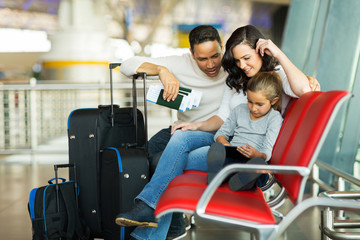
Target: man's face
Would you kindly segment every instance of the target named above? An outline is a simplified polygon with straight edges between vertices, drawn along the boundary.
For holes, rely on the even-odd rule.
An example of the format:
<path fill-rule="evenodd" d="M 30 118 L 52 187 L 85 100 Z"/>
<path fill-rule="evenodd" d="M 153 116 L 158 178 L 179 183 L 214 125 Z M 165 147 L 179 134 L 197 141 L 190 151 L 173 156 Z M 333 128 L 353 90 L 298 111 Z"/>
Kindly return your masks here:
<path fill-rule="evenodd" d="M 199 67 L 207 76 L 212 77 L 216 77 L 219 73 L 221 67 L 222 51 L 222 46 L 216 41 L 209 41 L 198 44 L 194 44 L 194 52 L 191 52 L 194 59 Z"/>

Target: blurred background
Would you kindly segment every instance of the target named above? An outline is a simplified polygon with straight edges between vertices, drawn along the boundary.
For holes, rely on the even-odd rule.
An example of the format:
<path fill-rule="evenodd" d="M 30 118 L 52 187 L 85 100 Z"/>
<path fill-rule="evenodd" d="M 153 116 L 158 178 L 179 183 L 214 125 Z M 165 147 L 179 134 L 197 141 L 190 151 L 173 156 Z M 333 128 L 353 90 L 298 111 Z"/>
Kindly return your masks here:
<path fill-rule="evenodd" d="M 268 38 L 281 45 L 290 0 L 262 1 L 242 1 L 228 0 L 224 1 L 186 0 L 177 1 L 173 0 L 18 0 L 12 1 L 0 0 L 0 84 L 0 107 L 3 113 L 0 117 L 0 152 L 16 162 L 24 158 L 26 163 L 40 162 L 44 155 L 29 159 L 32 154 L 64 152 L 61 158 L 66 160 L 67 143 L 66 132 L 67 118 L 70 112 L 76 108 L 91 107 L 110 103 L 108 62 L 121 62 L 135 55 L 155 57 L 185 53 L 189 51 L 188 33 L 198 24 L 211 24 L 219 30 L 224 43 L 233 30 L 243 25 L 253 24 L 259 27 Z M 149 136 L 172 123 L 176 118 L 176 113 L 168 109 L 149 104 Z M 118 71 L 114 71 L 114 102 L 123 106 L 129 105 L 131 101 L 129 80 Z M 63 149 L 55 151 L 47 146 L 43 149 L 39 148 L 50 141 L 62 141 Z M 141 97 L 138 104 L 142 104 Z"/>
<path fill-rule="evenodd" d="M 0 0 L 0 175 L 5 175 L 9 170 L 2 166 L 32 166 L 67 162 L 67 122 L 70 112 L 76 108 L 93 107 L 110 103 L 108 62 L 121 62 L 132 56 L 138 55 L 155 57 L 178 54 L 182 54 L 188 51 L 188 34 L 192 28 L 200 24 L 209 24 L 218 28 L 224 44 L 234 29 L 247 24 L 253 24 L 262 30 L 266 37 L 271 39 L 285 52 L 295 65 L 308 75 L 316 77 L 324 91 L 338 89 L 347 90 L 353 93 L 354 97 L 340 112 L 319 156 L 319 160 L 357 177 L 360 173 L 359 166 L 360 110 L 357 105 L 360 101 L 360 73 L 359 69 L 360 43 L 360 1 L 355 0 L 149 0 Z M 176 118 L 176 113 L 168 109 L 149 103 L 148 113 L 149 119 L 149 136 L 170 125 Z M 123 107 L 131 104 L 130 81 L 116 70 L 114 74 L 114 102 Z M 320 170 L 319 175 L 323 182 L 332 186 L 338 179 L 327 171 Z M 36 181 L 30 183 L 29 187 L 38 186 Z M 0 213 L 9 205 L 1 205 Z M 141 94 L 138 99 L 141 108 Z M 354 186 L 343 186 L 349 188 Z"/>
<path fill-rule="evenodd" d="M 188 33 L 195 26 L 201 24 L 211 24 L 218 29 L 225 44 L 232 31 L 243 25 L 252 24 L 258 27 L 283 50 L 296 65 L 307 74 L 316 77 L 322 86 L 322 90 L 345 89 L 354 93 L 355 97 L 337 120 L 337 126 L 330 133 L 330 139 L 321 155 L 322 160 L 352 173 L 358 155 L 360 129 L 358 125 L 360 114 L 354 103 L 359 101 L 359 78 L 360 18 L 358 14 L 360 7 L 360 0 L 225 0 L 221 1 L 207 0 L 0 0 L 0 110 L 0 153 L 5 154 L 36 151 L 39 145 L 66 135 L 66 122 L 69 111 L 81 107 L 95 107 L 99 104 L 109 103 L 108 85 L 109 79 L 108 62 L 121 62 L 134 55 L 141 55 L 154 57 L 184 53 L 188 51 Z M 149 104 L 150 136 L 159 129 L 172 123 L 176 115 L 169 110 Z M 128 81 L 117 70 L 114 77 L 115 85 L 115 102 L 122 106 L 130 104 Z"/>

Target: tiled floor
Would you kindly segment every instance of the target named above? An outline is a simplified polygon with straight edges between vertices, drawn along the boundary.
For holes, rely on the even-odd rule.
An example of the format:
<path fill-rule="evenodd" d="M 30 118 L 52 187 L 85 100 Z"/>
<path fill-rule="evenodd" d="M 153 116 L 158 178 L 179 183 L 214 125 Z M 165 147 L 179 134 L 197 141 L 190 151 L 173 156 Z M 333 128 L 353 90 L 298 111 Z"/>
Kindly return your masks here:
<path fill-rule="evenodd" d="M 0 156 L 0 240 L 22 240 L 31 239 L 31 223 L 27 208 L 29 193 L 32 188 L 46 185 L 48 180 L 54 176 L 53 164 L 62 163 L 66 163 L 68 158 L 66 153 L 67 145 L 66 139 L 62 138 L 51 142 L 45 146 L 40 146 L 39 151 L 46 149 L 48 152 L 58 153 L 56 154 L 47 154 L 29 155 L 23 154 L 8 156 Z M 245 239 L 250 239 L 250 235 L 246 232 L 242 232 L 233 227 L 232 228 L 196 221 L 195 227 L 188 231 L 188 235 L 182 239 L 187 240 L 210 240 Z M 289 227 L 286 239 L 297 240 L 307 240 L 305 239 L 313 240 L 320 239 L 319 224 L 320 212 L 316 209 L 307 212 Z M 59 176 L 63 176 L 67 177 L 67 169 L 59 169 Z M 290 208 L 285 205 L 285 209 Z"/>
<path fill-rule="evenodd" d="M 47 180 L 53 177 L 54 173 L 52 165 L 46 164 L 41 164 L 33 166 L 28 164 L 6 163 L 0 160 L 0 240 L 14 240 L 31 239 L 31 224 L 27 208 L 27 204 L 29 193 L 32 188 L 47 184 Z M 250 234 L 238 231 L 234 228 L 224 228 L 217 225 L 204 224 L 199 222 L 195 227 L 190 230 L 184 239 L 188 240 L 192 239 L 196 240 L 227 239 L 250 239 Z M 316 239 L 320 239 L 319 227 L 319 218 L 320 214 L 316 209 L 308 212 L 298 219 L 289 229 L 287 233 L 287 239 L 307 239 L 311 240 Z M 67 175 L 67 172 L 60 172 L 60 175 Z"/>

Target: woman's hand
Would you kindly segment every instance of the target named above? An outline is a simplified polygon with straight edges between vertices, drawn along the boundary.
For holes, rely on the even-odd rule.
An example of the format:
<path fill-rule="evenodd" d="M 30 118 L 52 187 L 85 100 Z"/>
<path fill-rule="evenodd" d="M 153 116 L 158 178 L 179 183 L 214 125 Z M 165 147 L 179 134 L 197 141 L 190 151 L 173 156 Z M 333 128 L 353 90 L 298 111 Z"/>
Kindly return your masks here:
<path fill-rule="evenodd" d="M 248 144 L 245 145 L 247 146 L 238 146 L 237 149 L 240 153 L 246 157 L 251 159 L 253 158 L 260 157 L 264 159 L 266 159 L 266 155 L 265 154 L 260 152 L 255 148 L 251 146 Z"/>
<path fill-rule="evenodd" d="M 185 131 L 189 130 L 194 131 L 198 130 L 199 126 L 199 123 L 197 122 L 189 123 L 191 122 L 183 122 L 176 124 L 172 125 L 171 130 L 171 135 L 177 130 L 179 129 L 183 131 Z"/>
<path fill-rule="evenodd" d="M 311 76 L 306 75 L 307 79 L 308 77 L 309 83 L 309 84 L 311 91 L 320 91 L 320 84 L 317 80 L 317 79 Z"/>
<path fill-rule="evenodd" d="M 298 69 L 282 51 L 270 40 L 263 39 L 259 39 L 256 44 L 256 50 L 262 57 L 265 54 L 278 60 L 278 61 L 284 70 L 291 89 L 293 93 L 299 97 L 303 94 L 311 90 L 309 84 L 309 82 L 304 73 Z"/>
<path fill-rule="evenodd" d="M 261 56 L 265 56 L 263 55 L 266 54 L 273 57 L 278 58 L 279 54 L 281 54 L 282 53 L 280 49 L 269 39 L 259 39 L 256 44 L 256 52 L 258 52 Z"/>

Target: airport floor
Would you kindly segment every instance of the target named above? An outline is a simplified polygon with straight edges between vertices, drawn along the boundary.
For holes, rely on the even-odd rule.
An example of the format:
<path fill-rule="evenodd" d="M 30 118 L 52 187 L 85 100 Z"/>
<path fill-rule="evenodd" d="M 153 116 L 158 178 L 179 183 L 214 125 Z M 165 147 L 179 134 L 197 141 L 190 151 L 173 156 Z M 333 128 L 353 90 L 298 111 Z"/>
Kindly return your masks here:
<path fill-rule="evenodd" d="M 35 187 L 46 185 L 48 180 L 54 176 L 53 165 L 47 164 L 39 164 L 35 165 L 20 163 L 10 163 L 0 159 L 0 240 L 20 240 L 31 239 L 31 223 L 27 208 L 27 203 L 30 190 Z M 228 228 L 223 226 L 205 223 L 195 222 L 195 226 L 191 228 L 183 239 L 186 240 L 238 239 L 251 239 L 249 234 L 232 228 Z M 316 209 L 307 212 L 291 225 L 284 238 L 293 240 L 295 239 L 308 240 L 320 239 L 319 222 L 320 212 Z M 60 174 L 68 174 L 60 172 Z"/>
<path fill-rule="evenodd" d="M 54 177 L 53 164 L 67 163 L 68 159 L 67 150 L 67 138 L 63 137 L 51 141 L 38 147 L 37 154 L 33 154 L 0 155 L 0 240 L 26 240 L 32 237 L 31 223 L 27 207 L 29 194 L 32 188 L 46 185 L 48 180 Z M 239 230 L 233 227 L 224 226 L 220 224 L 215 224 L 205 223 L 195 220 L 195 224 L 187 233 L 183 240 L 221 240 L 236 239 L 251 239 L 250 234 Z M 313 209 L 306 212 L 295 221 L 290 227 L 282 239 L 297 240 L 315 240 L 320 239 L 320 233 L 319 229 L 320 219 L 320 211 L 317 209 Z M 59 176 L 68 178 L 68 169 L 59 169 Z M 292 206 L 286 201 L 281 210 L 286 212 Z"/>

